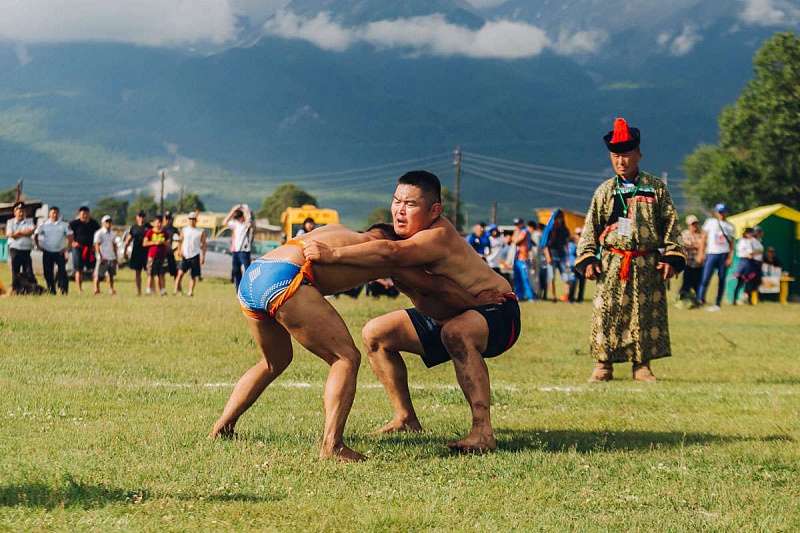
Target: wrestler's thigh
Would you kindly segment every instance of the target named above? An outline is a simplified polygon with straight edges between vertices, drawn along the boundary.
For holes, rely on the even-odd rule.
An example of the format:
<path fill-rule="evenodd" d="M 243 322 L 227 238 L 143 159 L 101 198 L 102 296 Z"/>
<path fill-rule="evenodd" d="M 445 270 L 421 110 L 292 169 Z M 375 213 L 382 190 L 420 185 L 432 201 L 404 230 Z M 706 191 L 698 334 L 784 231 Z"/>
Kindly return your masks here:
<path fill-rule="evenodd" d="M 476 348 L 478 352 L 484 352 L 488 344 L 489 336 L 489 328 L 486 319 L 478 312 L 474 310 L 468 310 L 447 321 L 442 328 L 442 340 L 449 352 L 453 355 L 452 349 L 461 347 L 465 345 Z"/>
<path fill-rule="evenodd" d="M 406 310 L 398 310 L 374 318 L 367 322 L 362 330 L 362 336 L 368 350 L 373 351 L 379 347 L 394 352 L 398 351 L 419 354 L 424 354 L 423 347 L 415 328 Z"/>
<path fill-rule="evenodd" d="M 323 297 L 317 289 L 304 284 L 289 300 L 278 309 L 275 319 L 284 326 L 291 336 L 307 349 L 330 364 L 343 357 L 359 359 L 360 355 L 348 330 L 342 318 L 329 302 Z"/>
<path fill-rule="evenodd" d="M 251 318 L 245 318 L 253 338 L 256 344 L 259 348 L 268 366 L 283 370 L 292 362 L 293 352 L 291 341 L 291 337 L 284 327 L 271 318 L 266 318 L 262 320 L 258 320 Z"/>

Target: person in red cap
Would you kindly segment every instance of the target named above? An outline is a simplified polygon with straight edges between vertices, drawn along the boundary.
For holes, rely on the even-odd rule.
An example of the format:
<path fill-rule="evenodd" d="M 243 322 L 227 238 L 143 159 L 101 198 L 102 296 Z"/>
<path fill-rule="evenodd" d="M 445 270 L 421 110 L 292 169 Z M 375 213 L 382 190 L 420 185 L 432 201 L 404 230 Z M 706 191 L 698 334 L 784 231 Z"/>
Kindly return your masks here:
<path fill-rule="evenodd" d="M 671 356 L 668 325 L 666 280 L 683 270 L 687 259 L 679 239 L 676 211 L 665 183 L 657 178 L 640 170 L 640 131 L 627 125 L 624 119 L 616 118 L 613 130 L 604 136 L 615 175 L 602 183 L 593 195 L 577 251 L 576 270 L 597 283 L 591 331 L 591 353 L 597 363 L 589 381 L 610 381 L 613 377 L 613 363 L 629 362 L 633 363 L 633 379 L 641 381 L 656 381 L 649 364 L 652 359 Z"/>

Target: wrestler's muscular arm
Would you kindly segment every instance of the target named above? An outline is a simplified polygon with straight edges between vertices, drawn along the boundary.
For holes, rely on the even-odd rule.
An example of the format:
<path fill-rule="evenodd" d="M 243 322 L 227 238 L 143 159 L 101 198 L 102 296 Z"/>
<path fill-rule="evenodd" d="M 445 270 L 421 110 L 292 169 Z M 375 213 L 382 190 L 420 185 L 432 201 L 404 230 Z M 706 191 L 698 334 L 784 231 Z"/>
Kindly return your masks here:
<path fill-rule="evenodd" d="M 331 248 L 320 242 L 308 242 L 304 247 L 304 252 L 306 259 L 323 264 L 338 263 L 364 267 L 407 267 L 429 265 L 443 259 L 448 256 L 449 252 L 447 233 L 444 227 L 434 227 L 420 231 L 408 239 L 395 241 L 387 240 L 375 240 L 360 244 L 335 248 Z"/>

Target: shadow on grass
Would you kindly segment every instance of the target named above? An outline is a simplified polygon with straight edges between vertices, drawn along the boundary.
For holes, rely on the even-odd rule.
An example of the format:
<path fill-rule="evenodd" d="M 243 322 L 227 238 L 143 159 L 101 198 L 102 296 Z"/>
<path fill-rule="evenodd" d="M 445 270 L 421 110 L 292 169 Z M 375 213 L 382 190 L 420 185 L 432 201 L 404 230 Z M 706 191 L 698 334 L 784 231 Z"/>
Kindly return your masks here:
<path fill-rule="evenodd" d="M 12 507 L 19 506 L 48 509 L 73 507 L 84 509 L 96 508 L 114 504 L 138 504 L 154 498 L 215 502 L 235 502 L 258 503 L 283 499 L 279 497 L 264 496 L 236 493 L 214 495 L 188 494 L 173 495 L 153 494 L 147 490 L 129 490 L 75 481 L 69 477 L 62 482 L 51 485 L 38 482 L 0 485 L 0 507 Z"/>
<path fill-rule="evenodd" d="M 719 435 L 703 433 L 633 431 L 600 431 L 596 432 L 565 430 L 548 431 L 505 429 L 497 429 L 496 434 L 499 453 L 508 452 L 517 452 L 529 450 L 556 453 L 575 451 L 579 453 L 642 450 L 703 444 L 725 443 L 751 441 L 766 442 L 792 442 L 793 438 L 788 435 L 742 436 Z M 443 457 L 456 455 L 444 446 L 450 440 L 455 440 L 455 436 L 449 438 L 433 433 L 420 433 L 386 436 L 379 439 L 382 445 L 408 447 L 427 447 L 432 449 L 433 455 Z"/>
<path fill-rule="evenodd" d="M 775 441 L 793 441 L 790 435 L 742 436 L 717 435 L 708 433 L 663 432 L 653 431 L 601 431 L 595 432 L 568 430 L 545 431 L 500 429 L 497 432 L 498 449 L 504 451 L 519 451 L 531 449 L 551 452 L 576 451 L 580 453 L 623 450 L 640 450 L 664 447 L 676 447 L 701 444 L 708 444 L 750 441 L 768 442 Z"/>

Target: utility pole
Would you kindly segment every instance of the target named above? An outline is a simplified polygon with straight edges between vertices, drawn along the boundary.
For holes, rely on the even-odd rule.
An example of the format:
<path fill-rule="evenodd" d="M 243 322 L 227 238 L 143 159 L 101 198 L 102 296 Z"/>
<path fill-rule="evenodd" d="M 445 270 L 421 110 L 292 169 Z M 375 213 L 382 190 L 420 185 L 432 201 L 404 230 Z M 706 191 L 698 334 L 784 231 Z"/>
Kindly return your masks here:
<path fill-rule="evenodd" d="M 455 167 L 454 200 L 454 224 L 458 232 L 462 230 L 459 218 L 461 187 L 462 155 L 460 146 L 457 146 L 453 153 L 454 155 L 454 159 L 453 163 Z"/>
<path fill-rule="evenodd" d="M 177 212 L 181 212 L 185 211 L 184 206 L 185 186 L 182 185 L 180 189 L 180 194 L 178 207 Z"/>
<path fill-rule="evenodd" d="M 668 185 L 668 172 L 666 171 L 662 171 L 661 175 L 663 182 L 664 180 L 665 185 Z"/>
<path fill-rule="evenodd" d="M 163 168 L 160 172 L 160 199 L 159 210 L 162 218 L 164 214 L 164 196 L 165 176 L 166 172 Z"/>
<path fill-rule="evenodd" d="M 22 191 L 23 179 L 19 179 L 16 186 L 16 190 L 15 203 L 21 201 L 22 195 Z"/>
<path fill-rule="evenodd" d="M 497 201 L 492 202 L 491 214 L 490 219 L 492 224 L 496 225 L 497 223 Z"/>

